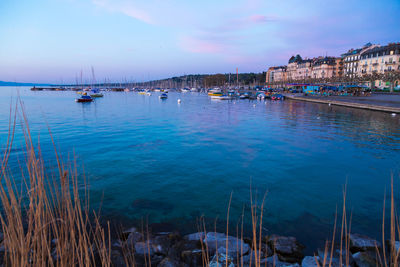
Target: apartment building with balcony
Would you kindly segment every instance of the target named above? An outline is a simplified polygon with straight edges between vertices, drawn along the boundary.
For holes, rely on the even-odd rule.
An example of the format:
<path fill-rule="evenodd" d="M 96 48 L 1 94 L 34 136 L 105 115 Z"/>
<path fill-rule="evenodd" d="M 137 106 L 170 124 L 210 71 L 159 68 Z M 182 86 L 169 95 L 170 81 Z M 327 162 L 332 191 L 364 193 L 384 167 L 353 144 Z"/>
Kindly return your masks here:
<path fill-rule="evenodd" d="M 336 76 L 336 65 L 337 65 L 335 57 L 319 57 L 313 61 L 312 68 L 311 77 L 314 79 L 327 79 Z"/>
<path fill-rule="evenodd" d="M 376 73 L 384 74 L 386 72 L 396 70 L 400 70 L 400 43 L 392 43 L 385 46 L 376 47 L 363 52 L 360 55 L 360 74 L 362 75 Z"/>
<path fill-rule="evenodd" d="M 266 75 L 266 81 L 269 83 L 273 83 L 286 82 L 287 80 L 287 74 L 286 76 L 287 71 L 287 67 L 285 66 L 279 66 L 275 67 L 270 67 L 267 72 Z"/>

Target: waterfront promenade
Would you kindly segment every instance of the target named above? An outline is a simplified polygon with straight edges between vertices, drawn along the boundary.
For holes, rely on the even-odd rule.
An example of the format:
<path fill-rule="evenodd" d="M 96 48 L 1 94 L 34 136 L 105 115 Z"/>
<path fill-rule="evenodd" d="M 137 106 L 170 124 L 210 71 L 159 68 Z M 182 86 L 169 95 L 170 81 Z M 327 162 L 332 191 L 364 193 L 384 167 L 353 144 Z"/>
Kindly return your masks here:
<path fill-rule="evenodd" d="M 304 101 L 332 105 L 349 107 L 369 110 L 400 114 L 400 95 L 390 95 L 374 94 L 371 96 L 360 97 L 346 96 L 305 96 L 302 94 L 296 95 L 290 94 L 286 95 L 287 99 L 298 101 Z"/>

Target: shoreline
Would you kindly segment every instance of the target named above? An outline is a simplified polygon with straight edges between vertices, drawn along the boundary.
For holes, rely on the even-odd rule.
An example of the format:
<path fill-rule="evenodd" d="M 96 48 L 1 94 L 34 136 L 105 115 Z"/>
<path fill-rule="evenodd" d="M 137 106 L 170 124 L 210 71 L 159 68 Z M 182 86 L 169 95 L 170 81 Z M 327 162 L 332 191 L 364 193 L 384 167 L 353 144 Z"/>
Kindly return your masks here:
<path fill-rule="evenodd" d="M 361 109 L 375 111 L 390 113 L 400 114 L 400 108 L 385 106 L 374 105 L 368 104 L 364 104 L 352 102 L 339 101 L 331 100 L 317 99 L 313 99 L 310 97 L 287 95 L 286 96 L 287 100 L 300 101 L 311 102 L 315 103 L 333 105 L 347 107 Z"/>
<path fill-rule="evenodd" d="M 378 259 L 377 251 L 382 252 L 394 246 L 398 249 L 400 242 L 385 241 L 386 245 L 367 236 L 354 233 L 345 234 L 344 238 L 348 244 L 345 248 L 340 248 L 338 243 L 334 243 L 332 257 L 330 252 L 331 248 L 330 242 L 328 253 L 324 247 L 320 247 L 312 254 L 308 255 L 304 253 L 305 246 L 298 241 L 296 237 L 276 235 L 275 234 L 252 237 L 241 237 L 221 232 L 196 232 L 180 236 L 179 232 L 160 232 L 152 234 L 145 230 L 139 231 L 134 227 L 122 231 L 118 239 L 112 241 L 112 260 L 116 266 L 123 266 L 123 253 L 129 253 L 133 255 L 136 266 L 149 266 L 149 262 L 154 266 L 164 267 L 169 266 L 223 266 L 228 262 L 228 266 L 271 266 L 281 267 L 285 266 L 298 267 L 306 267 L 323 266 L 325 262 L 331 261 L 337 267 L 343 256 L 343 263 L 347 257 L 351 266 L 374 266 Z"/>

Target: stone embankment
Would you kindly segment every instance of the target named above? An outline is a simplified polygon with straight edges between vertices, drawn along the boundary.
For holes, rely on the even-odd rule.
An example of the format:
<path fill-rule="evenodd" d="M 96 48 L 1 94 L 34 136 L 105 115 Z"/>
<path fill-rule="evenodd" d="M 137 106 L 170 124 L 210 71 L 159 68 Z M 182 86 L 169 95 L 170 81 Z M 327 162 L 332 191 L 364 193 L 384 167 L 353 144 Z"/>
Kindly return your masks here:
<path fill-rule="evenodd" d="M 400 114 L 400 108 L 396 107 L 383 106 L 377 105 L 365 104 L 352 102 L 338 101 L 325 99 L 321 99 L 310 97 L 298 96 L 290 95 L 286 95 L 285 97 L 290 100 L 303 101 L 312 102 L 316 103 L 332 105 L 348 107 L 376 111 L 386 112 L 396 114 Z"/>
<path fill-rule="evenodd" d="M 169 232 L 157 233 L 147 237 L 132 227 L 123 233 L 120 238 L 114 242 L 112 249 L 112 260 L 115 266 L 125 266 L 123 253 L 134 255 L 136 266 L 148 266 L 151 261 L 151 266 L 168 267 L 181 267 L 200 266 L 221 267 L 226 266 L 233 267 L 237 266 L 298 267 L 309 267 L 324 266 L 325 259 L 325 266 L 346 266 L 346 258 L 349 266 L 364 267 L 376 266 L 378 260 L 377 251 L 382 254 L 382 243 L 365 236 L 354 234 L 349 235 L 350 244 L 348 252 L 341 250 L 336 245 L 331 256 L 331 246 L 317 250 L 314 255 L 303 255 L 304 246 L 293 237 L 273 235 L 263 238 L 262 242 L 257 244 L 262 246 L 255 250 L 251 239 L 247 238 L 241 239 L 221 233 L 213 232 L 200 232 L 182 236 L 177 233 Z M 396 249 L 400 246 L 400 242 L 396 242 Z M 390 250 L 389 242 L 385 249 Z M 390 255 L 387 250 L 386 255 Z"/>

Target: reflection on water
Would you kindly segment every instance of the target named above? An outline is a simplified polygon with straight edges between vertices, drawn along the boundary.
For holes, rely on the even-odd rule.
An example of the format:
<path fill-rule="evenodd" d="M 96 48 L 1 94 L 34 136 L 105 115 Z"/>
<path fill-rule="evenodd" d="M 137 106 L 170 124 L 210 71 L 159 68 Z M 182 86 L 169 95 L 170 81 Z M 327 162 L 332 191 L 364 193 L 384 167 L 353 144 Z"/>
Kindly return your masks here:
<path fill-rule="evenodd" d="M 145 216 L 160 229 L 176 227 L 184 231 L 196 230 L 195 218 L 204 214 L 211 226 L 217 216 L 223 223 L 230 193 L 234 192 L 231 213 L 232 222 L 240 217 L 244 206 L 249 206 L 249 182 L 260 197 L 267 191 L 265 229 L 270 233 L 293 234 L 306 244 L 316 240 L 324 240 L 331 231 L 336 205 L 341 205 L 342 186 L 347 182 L 350 206 L 353 211 L 353 230 L 368 234 L 379 230 L 384 190 L 388 188 L 392 172 L 398 178 L 400 157 L 400 116 L 393 117 L 389 114 L 342 107 L 291 101 L 280 102 L 239 100 L 213 102 L 205 95 L 194 93 L 186 94 L 170 93 L 167 101 L 159 101 L 157 93 L 147 96 L 122 92 L 106 93 L 104 97 L 86 105 L 74 102 L 75 92 L 33 92 L 21 87 L 20 93 L 27 110 L 30 124 L 34 137 L 40 134 L 43 153 L 48 161 L 55 157 L 45 122 L 49 123 L 58 147 L 65 159 L 75 152 L 79 166 L 83 167 L 90 181 L 91 202 L 95 208 L 101 206 L 103 216 L 116 219 L 127 224 L 140 221 Z M 0 140 L 3 145 L 7 136 L 10 95 L 16 96 L 15 88 L 0 88 Z M 23 151 L 21 136 L 17 136 L 14 148 L 14 156 Z M 18 169 L 18 156 L 10 160 L 11 169 Z M 181 104 L 177 104 L 177 98 L 183 99 Z"/>

